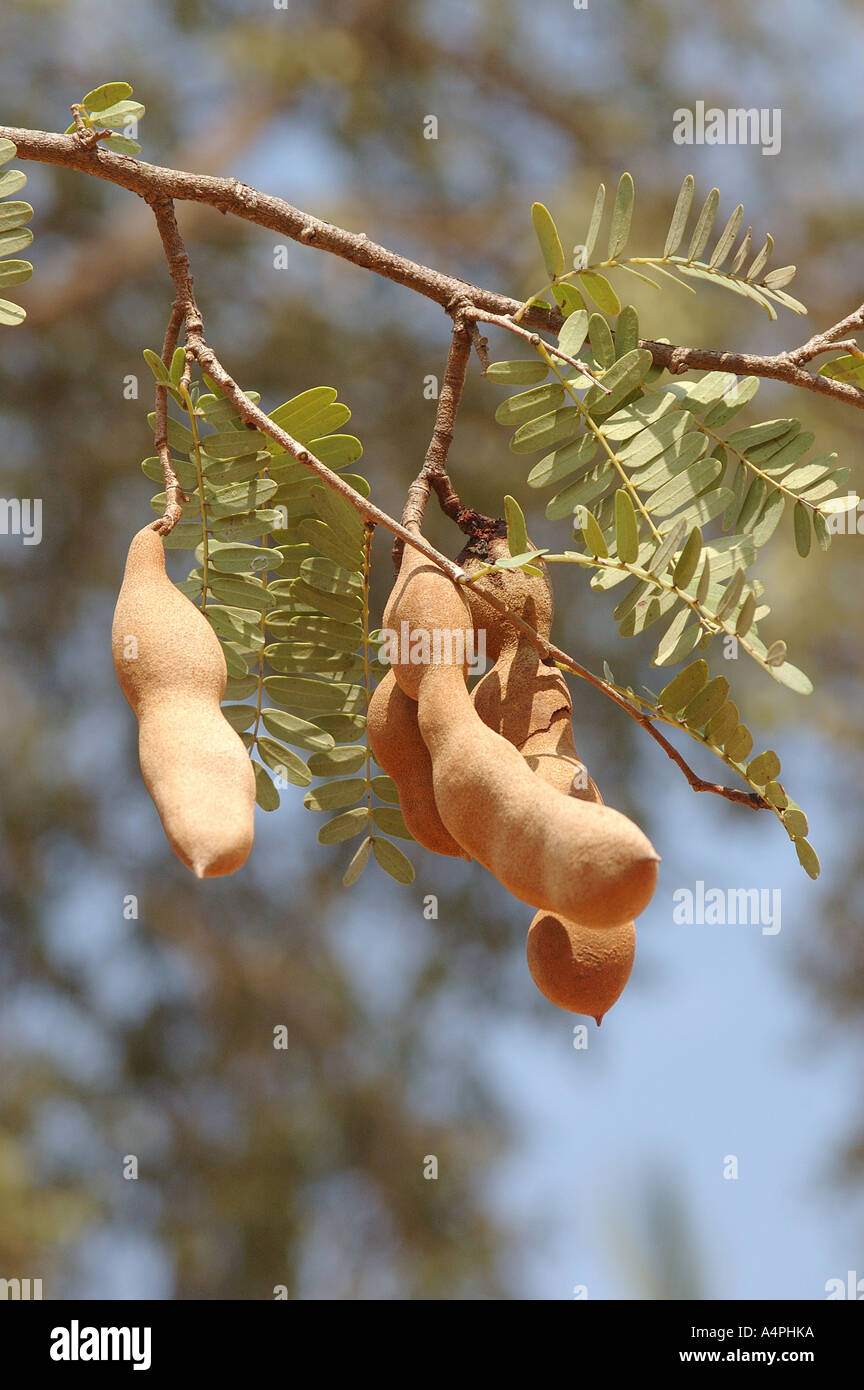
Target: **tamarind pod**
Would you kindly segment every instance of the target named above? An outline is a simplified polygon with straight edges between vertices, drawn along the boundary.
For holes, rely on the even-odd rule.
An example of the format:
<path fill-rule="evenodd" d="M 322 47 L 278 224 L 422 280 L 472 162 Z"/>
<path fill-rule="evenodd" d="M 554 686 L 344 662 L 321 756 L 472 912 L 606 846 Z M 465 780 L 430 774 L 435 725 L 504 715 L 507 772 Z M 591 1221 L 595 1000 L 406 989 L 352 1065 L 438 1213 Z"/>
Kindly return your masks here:
<path fill-rule="evenodd" d="M 649 902 L 655 887 L 659 857 L 648 839 L 631 820 L 607 806 L 563 795 L 536 776 L 517 749 L 479 720 L 459 669 L 442 665 L 426 668 L 419 686 L 418 724 L 432 759 L 434 796 L 442 821 L 454 839 L 521 901 L 593 927 L 613 927 L 632 920 Z"/>
<path fill-rule="evenodd" d="M 517 747 L 534 773 L 564 794 L 602 803 L 602 796 L 580 759 L 573 738 L 570 692 L 561 671 L 536 660 L 536 653 L 530 652 L 535 659 L 528 674 L 527 661 L 521 661 L 518 655 L 508 662 L 506 652 L 474 688 L 471 699 L 482 721 Z"/>
<path fill-rule="evenodd" d="M 424 645 L 429 665 L 458 658 L 463 680 L 467 670 L 466 639 L 471 629 L 471 618 L 468 608 L 457 587 L 446 575 L 407 543 L 404 548 L 398 577 L 384 610 L 381 628 L 395 632 L 400 638 L 404 636 L 409 645 L 408 656 L 414 643 L 417 653 Z M 394 675 L 403 691 L 412 699 L 417 700 L 420 679 L 426 667 L 422 659 L 392 662 Z M 400 659 L 404 643 L 400 640 Z"/>
<path fill-rule="evenodd" d="M 589 928 L 553 913 L 541 911 L 534 916 L 529 928 L 526 945 L 528 967 L 533 981 L 542 994 L 559 1008 L 593 1017 L 599 1026 L 605 1014 L 619 998 L 630 976 L 635 955 L 636 934 L 633 922 L 599 930 Z"/>
<path fill-rule="evenodd" d="M 246 862 L 252 846 L 254 833 L 255 779 L 252 764 L 242 741 L 223 716 L 220 705 L 227 678 L 225 659 L 218 638 L 201 612 L 167 578 L 161 536 L 148 525 L 132 538 L 112 626 L 112 653 L 118 681 L 139 723 L 139 755 L 143 777 L 175 854 L 200 878 L 232 873 Z"/>
<path fill-rule="evenodd" d="M 521 643 L 516 646 L 504 649 L 495 664 L 473 687 L 472 698 L 476 711 L 483 722 L 521 750 L 532 735 L 549 726 L 555 717 L 563 713 L 569 721 L 572 710 L 572 702 L 566 680 L 560 670 L 543 662 L 531 646 Z"/>
<path fill-rule="evenodd" d="M 541 570 L 540 575 L 531 575 L 520 569 L 494 572 L 484 576 L 482 583 L 544 638 L 548 638 L 554 610 L 554 599 L 546 568 L 541 562 L 535 561 L 535 566 Z M 504 616 L 484 600 L 479 589 L 466 585 L 465 596 L 475 630 L 485 632 L 486 653 L 489 660 L 496 662 L 504 649 L 516 645 L 519 640 L 518 630 L 508 623 Z M 457 563 L 470 574 L 487 564 L 510 558 L 505 522 L 500 521 L 497 533 L 490 536 L 482 532 L 472 537 L 457 557 Z"/>
<path fill-rule="evenodd" d="M 372 752 L 380 767 L 392 778 L 399 792 L 401 810 L 407 827 L 418 843 L 435 853 L 453 857 L 469 858 L 449 833 L 441 820 L 434 798 L 431 760 L 417 723 L 417 704 L 401 689 L 392 670 L 384 676 L 373 693 L 367 711 L 367 735 Z"/>
<path fill-rule="evenodd" d="M 467 601 L 476 623 L 485 611 L 487 655 L 494 655 L 494 664 L 474 687 L 471 698 L 482 722 L 513 744 L 524 755 L 532 772 L 564 794 L 603 804 L 599 790 L 579 759 L 572 732 L 572 700 L 564 674 L 558 667 L 546 663 L 531 644 L 468 588 Z M 514 569 L 486 579 L 500 580 L 500 596 L 543 635 L 548 637 L 553 613 L 553 593 L 544 567 L 542 578 Z M 486 559 L 500 559 L 509 554 L 506 537 L 497 536 L 488 543 Z M 458 560 L 469 573 L 481 563 L 468 545 Z"/>
<path fill-rule="evenodd" d="M 526 754 L 522 752 L 526 763 L 533 773 L 543 781 L 565 795 L 603 805 L 603 801 L 596 784 L 587 772 L 585 765 L 576 757 L 554 753 L 543 752 Z"/>

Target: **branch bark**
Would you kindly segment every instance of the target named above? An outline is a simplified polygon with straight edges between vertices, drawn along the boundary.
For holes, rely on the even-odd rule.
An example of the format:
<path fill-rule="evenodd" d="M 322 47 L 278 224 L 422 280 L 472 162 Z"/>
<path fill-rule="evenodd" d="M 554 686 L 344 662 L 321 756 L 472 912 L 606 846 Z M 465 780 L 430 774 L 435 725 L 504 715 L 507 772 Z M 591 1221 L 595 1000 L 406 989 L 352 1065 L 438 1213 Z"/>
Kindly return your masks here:
<path fill-rule="evenodd" d="M 208 204 L 218 210 L 281 233 L 291 240 L 329 252 L 431 299 L 446 309 L 460 300 L 487 314 L 507 319 L 520 312 L 521 323 L 554 333 L 563 321 L 558 309 L 526 308 L 519 301 L 427 267 L 370 240 L 365 233 L 353 233 L 316 218 L 271 195 L 231 179 L 164 168 L 88 144 L 78 134 L 66 135 L 0 126 L 0 137 L 14 141 L 20 158 L 70 168 L 124 187 L 151 202 L 158 198 Z M 864 392 L 852 385 L 810 373 L 803 364 L 822 352 L 834 349 L 844 334 L 864 327 L 864 304 L 838 323 L 794 349 L 770 356 L 727 352 L 641 340 L 639 345 L 651 351 L 655 364 L 678 374 L 688 369 L 723 370 L 780 380 L 864 410 Z"/>

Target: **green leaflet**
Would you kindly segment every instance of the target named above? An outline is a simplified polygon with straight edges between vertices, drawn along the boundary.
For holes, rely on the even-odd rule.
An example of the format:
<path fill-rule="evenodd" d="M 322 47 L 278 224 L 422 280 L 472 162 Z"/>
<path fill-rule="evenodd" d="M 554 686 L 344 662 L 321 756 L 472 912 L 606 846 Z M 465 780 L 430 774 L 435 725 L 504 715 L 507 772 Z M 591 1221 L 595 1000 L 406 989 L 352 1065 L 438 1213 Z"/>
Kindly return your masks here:
<path fill-rule="evenodd" d="M 625 305 L 618 316 L 614 338 L 615 355 L 619 358 L 636 349 L 639 343 L 639 328 L 637 310 L 631 305 Z"/>
<path fill-rule="evenodd" d="M 620 311 L 621 306 L 618 297 L 609 281 L 602 274 L 586 270 L 579 273 L 578 280 L 579 286 L 593 301 L 602 312 L 617 315 Z"/>
<path fill-rule="evenodd" d="M 26 248 L 33 242 L 33 233 L 29 228 L 21 227 L 0 232 L 0 256 L 8 256 Z"/>
<path fill-rule="evenodd" d="M 780 759 L 773 750 L 767 750 L 748 763 L 747 774 L 749 780 L 759 786 L 765 786 L 768 782 L 773 781 L 778 777 L 781 769 Z"/>
<path fill-rule="evenodd" d="M 743 221 L 743 205 L 739 204 L 730 216 L 727 223 L 716 244 L 709 261 L 709 268 L 715 269 L 723 265 L 731 251 Z"/>
<path fill-rule="evenodd" d="M 372 777 L 370 785 L 376 797 L 387 802 L 399 804 L 399 795 L 397 787 L 391 778 L 385 775 Z"/>
<path fill-rule="evenodd" d="M 278 809 L 280 802 L 280 796 L 272 780 L 262 765 L 253 759 L 252 762 L 255 775 L 256 801 L 262 810 L 269 812 Z"/>
<path fill-rule="evenodd" d="M 253 454 L 219 461 L 211 460 L 202 454 L 202 463 L 206 487 L 213 490 L 225 488 L 229 484 L 236 484 L 258 480 L 257 475 L 261 472 L 262 464 L 259 455 Z M 276 482 L 270 479 L 260 479 L 261 482 L 271 483 L 275 492 Z"/>
<path fill-rule="evenodd" d="M 601 183 L 598 188 L 594 203 L 583 249 L 585 265 L 589 263 L 596 243 L 597 237 L 602 220 L 605 204 L 605 185 Z"/>
<path fill-rule="evenodd" d="M 525 517 L 517 501 L 511 496 L 507 495 L 504 499 L 508 546 L 511 556 L 518 557 L 528 551 L 529 547 Z"/>
<path fill-rule="evenodd" d="M 516 426 L 536 418 L 556 409 L 564 403 L 565 394 L 562 386 L 556 382 L 534 387 L 511 397 L 500 404 L 495 413 L 495 422 L 505 425 Z"/>
<path fill-rule="evenodd" d="M 235 732 L 242 732 L 250 728 L 256 718 L 256 707 L 248 704 L 241 704 L 233 705 L 222 705 L 222 712 Z"/>
<path fill-rule="evenodd" d="M 387 840 L 376 836 L 373 841 L 373 849 L 376 860 L 384 871 L 398 882 L 407 885 L 414 881 L 415 873 L 411 863 L 398 847 Z"/>
<path fill-rule="evenodd" d="M 716 216 L 719 204 L 719 192 L 718 188 L 713 188 L 709 193 L 702 208 L 688 249 L 687 258 L 688 262 L 698 260 L 709 238 Z"/>
<path fill-rule="evenodd" d="M 33 268 L 29 261 L 11 260 L 0 261 L 0 287 L 4 288 L 25 282 L 32 276 Z"/>
<path fill-rule="evenodd" d="M 350 887 L 357 881 L 363 872 L 369 859 L 372 846 L 372 839 L 368 835 L 363 841 L 353 856 L 342 880 L 343 887 Z"/>
<path fill-rule="evenodd" d="M 284 640 L 309 641 L 320 647 L 328 648 L 348 654 L 354 654 L 362 639 L 362 629 L 360 624 L 342 623 L 324 616 L 308 616 L 297 614 L 292 608 L 279 608 L 267 615 L 267 627 Z"/>
<path fill-rule="evenodd" d="M 502 361 L 490 364 L 485 373 L 486 379 L 505 385 L 534 385 L 544 380 L 548 374 L 548 368 L 544 361 L 531 359 Z"/>
<path fill-rule="evenodd" d="M 313 754 L 308 760 L 309 771 L 316 777 L 329 777 L 340 774 L 345 775 L 356 772 L 364 765 L 366 758 L 366 748 L 362 745 L 343 745 L 327 751 Z"/>
<path fill-rule="evenodd" d="M 690 502 L 722 475 L 722 463 L 713 457 L 701 458 L 707 442 L 697 435 L 691 443 L 689 435 L 670 449 L 644 473 L 632 480 L 641 491 L 647 491 L 646 508 L 659 517 L 668 516 Z M 689 463 L 695 456 L 696 462 Z"/>
<path fill-rule="evenodd" d="M 345 623 L 352 623 L 362 612 L 362 598 L 348 593 L 332 593 L 319 586 L 307 583 L 302 577 L 291 582 L 291 596 L 293 600 L 302 605 L 309 611 L 323 614 Z"/>
<path fill-rule="evenodd" d="M 356 807 L 332 818 L 323 825 L 318 833 L 318 840 L 323 845 L 339 843 L 361 833 L 366 827 L 368 823 L 368 815 L 365 807 Z"/>
<path fill-rule="evenodd" d="M 634 203 L 634 185 L 632 177 L 629 173 L 624 173 L 620 178 L 612 214 L 607 255 L 610 260 L 618 258 L 623 251 L 629 239 Z"/>
<path fill-rule="evenodd" d="M 405 823 L 401 810 L 394 806 L 375 807 L 372 814 L 375 825 L 387 835 L 402 839 L 414 840 Z"/>
<path fill-rule="evenodd" d="M 639 551 L 638 526 L 634 506 L 629 496 L 622 488 L 615 493 L 615 537 L 618 556 L 624 563 L 631 564 L 636 560 Z"/>
<path fill-rule="evenodd" d="M 559 335 L 559 347 L 567 356 L 576 358 L 582 349 L 588 332 L 589 316 L 587 312 L 577 309 L 566 318 Z"/>
<path fill-rule="evenodd" d="M 260 736 L 256 739 L 256 748 L 264 763 L 275 775 L 275 785 L 278 790 L 284 789 L 287 785 L 308 786 L 311 780 L 311 775 L 305 763 L 294 753 L 278 741 Z"/>
<path fill-rule="evenodd" d="M 664 259 L 677 252 L 681 244 L 692 204 L 695 184 L 693 176 L 687 175 L 681 186 L 673 213 L 666 240 L 663 253 Z"/>
<path fill-rule="evenodd" d="M 616 361 L 616 349 L 611 330 L 605 318 L 597 313 L 590 315 L 589 324 L 589 334 L 592 351 L 596 365 L 600 368 L 607 369 Z"/>
<path fill-rule="evenodd" d="M 306 793 L 304 804 L 309 810 L 320 811 L 339 809 L 350 806 L 358 801 L 365 793 L 366 784 L 365 779 L 356 777 L 328 781 L 323 785 Z"/>
<path fill-rule="evenodd" d="M 554 449 L 574 438 L 579 430 L 581 417 L 578 407 L 565 407 L 526 422 L 519 427 L 510 442 L 510 449 L 515 453 L 528 453 L 546 449 Z"/>
<path fill-rule="evenodd" d="M 702 729 L 720 710 L 725 705 L 730 683 L 722 676 L 718 676 L 707 682 L 685 707 L 681 715 L 683 722 L 695 729 Z"/>
<path fill-rule="evenodd" d="M 689 608 L 682 608 L 675 617 L 658 645 L 653 658 L 653 664 L 659 666 L 674 665 L 691 652 L 699 640 L 703 630 L 698 622 L 692 619 Z"/>
<path fill-rule="evenodd" d="M 590 554 L 605 558 L 608 554 L 608 548 L 600 526 L 591 512 L 585 507 L 577 508 L 577 522 L 582 532 L 586 548 Z"/>
<path fill-rule="evenodd" d="M 205 482 L 205 495 L 210 514 L 215 519 L 251 513 L 272 498 L 276 490 L 276 483 L 271 479 L 262 478 L 232 483 L 222 487 L 207 487 Z"/>
<path fill-rule="evenodd" d="M 345 532 L 336 530 L 325 522 L 317 519 L 303 519 L 298 526 L 298 534 L 324 556 L 348 572 L 354 572 L 362 566 L 362 549 L 359 544 L 348 543 Z"/>
<path fill-rule="evenodd" d="M 589 505 L 607 492 L 612 482 L 607 465 L 602 461 L 596 467 L 551 499 L 546 508 L 546 519 L 555 520 L 572 515 L 576 507 L 582 505 Z"/>
<path fill-rule="evenodd" d="M 332 734 L 320 728 L 317 724 L 285 711 L 265 707 L 262 711 L 262 722 L 266 730 L 276 738 L 306 749 L 327 751 L 334 747 L 334 739 Z"/>
<path fill-rule="evenodd" d="M 553 279 L 563 274 L 566 266 L 562 245 L 554 222 L 547 208 L 541 203 L 535 202 L 532 207 L 532 220 L 548 276 Z"/>
<path fill-rule="evenodd" d="M 679 442 L 690 428 L 691 422 L 685 412 L 677 411 L 671 414 L 667 413 L 638 432 L 616 450 L 617 458 L 631 470 L 638 470 L 652 462 L 672 445 Z M 694 430 L 691 435 L 694 441 L 698 436 Z"/>
<path fill-rule="evenodd" d="M 273 567 L 274 559 L 274 550 L 248 544 L 211 541 L 209 545 L 209 564 L 214 568 L 225 573 L 240 574 L 250 572 L 259 574 Z M 203 546 L 197 546 L 195 553 L 196 562 L 200 565 L 203 559 Z"/>
<path fill-rule="evenodd" d="M 553 296 L 565 318 L 576 312 L 585 310 L 584 300 L 573 284 L 560 282 L 553 285 Z"/>
<path fill-rule="evenodd" d="M 584 470 L 596 456 L 599 441 L 592 435 L 586 434 L 576 441 L 546 455 L 531 469 L 527 479 L 528 485 L 533 488 L 549 486 Z"/>
<path fill-rule="evenodd" d="M 209 458 L 217 460 L 230 460 L 265 450 L 267 438 L 257 430 L 245 429 L 241 431 L 233 430 L 204 436 L 201 441 L 201 449 Z"/>
<path fill-rule="evenodd" d="M 724 751 L 731 761 L 741 763 L 748 757 L 753 745 L 753 737 L 749 730 L 739 723 L 724 745 Z"/>
<path fill-rule="evenodd" d="M 701 555 L 702 547 L 701 529 L 697 526 L 692 528 L 673 573 L 673 582 L 678 588 L 686 589 L 695 575 Z"/>
<path fill-rule="evenodd" d="M 360 686 L 326 682 L 305 677 L 275 676 L 264 677 L 264 688 L 274 701 L 288 707 L 314 713 L 336 713 L 359 714 L 365 707 L 364 692 Z"/>
<path fill-rule="evenodd" d="M 794 837 L 793 842 L 795 846 L 799 861 L 811 879 L 818 879 L 820 872 L 820 863 L 817 855 L 806 839 Z"/>
<path fill-rule="evenodd" d="M 0 231 L 14 230 L 24 225 L 32 218 L 34 211 L 29 203 L 21 201 L 3 202 L 0 206 Z"/>
<path fill-rule="evenodd" d="M 642 381 L 653 364 L 651 353 L 646 349 L 635 349 L 613 363 L 608 370 L 600 374 L 600 380 L 610 393 L 607 397 L 597 386 L 592 387 L 585 396 L 583 403 L 584 408 L 597 417 L 602 417 L 613 412 L 621 403 Z"/>

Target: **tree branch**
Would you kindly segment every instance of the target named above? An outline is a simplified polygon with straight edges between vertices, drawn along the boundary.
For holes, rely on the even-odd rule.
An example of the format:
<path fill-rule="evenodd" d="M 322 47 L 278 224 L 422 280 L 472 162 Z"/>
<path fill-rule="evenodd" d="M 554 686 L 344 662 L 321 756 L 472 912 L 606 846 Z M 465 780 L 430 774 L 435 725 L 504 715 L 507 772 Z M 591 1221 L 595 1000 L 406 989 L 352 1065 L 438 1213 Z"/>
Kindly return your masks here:
<path fill-rule="evenodd" d="M 167 387 L 157 383 L 155 395 L 155 414 L 154 443 L 163 472 L 166 496 L 166 505 L 163 517 L 152 526 L 163 535 L 171 531 L 182 516 L 182 504 L 185 498 L 172 463 L 167 437 Z M 179 300 L 175 300 L 165 335 L 161 357 L 164 365 L 169 369 L 185 315 L 184 306 Z"/>
<path fill-rule="evenodd" d="M 799 363 L 810 359 L 819 353 L 835 349 L 834 333 L 845 330 L 848 319 L 812 339 L 797 349 L 769 356 L 684 347 L 650 340 L 640 340 L 640 346 L 651 351 L 655 365 L 664 367 L 676 375 L 691 369 L 719 370 L 777 380 L 842 401 L 859 409 L 864 409 L 864 392 L 854 386 L 808 372 Z M 864 320 L 864 306 L 849 319 L 860 317 Z"/>
<path fill-rule="evenodd" d="M 522 323 L 554 333 L 563 321 L 558 309 L 527 308 L 519 301 L 424 266 L 371 241 L 365 233 L 351 233 L 233 179 L 167 169 L 109 151 L 100 146 L 86 147 L 77 135 L 64 135 L 0 126 L 0 136 L 15 142 L 19 158 L 71 168 L 124 187 L 151 202 L 159 198 L 209 204 L 218 210 L 281 233 L 292 240 L 327 251 L 431 299 L 446 308 L 459 300 L 502 320 L 519 313 Z M 844 334 L 864 327 L 864 304 L 846 318 L 794 350 L 770 356 L 726 352 L 641 340 L 639 345 L 650 350 L 655 364 L 678 374 L 688 369 L 725 370 L 783 381 L 864 409 L 864 392 L 851 385 L 807 372 L 802 364 L 835 347 Z"/>
<path fill-rule="evenodd" d="M 454 433 L 456 415 L 460 404 L 472 346 L 471 335 L 463 322 L 457 319 L 452 332 L 445 371 L 437 405 L 434 427 L 422 468 L 409 489 L 402 517 L 403 525 L 420 527 L 431 488 L 436 490 L 443 512 L 458 524 L 462 508 L 458 497 L 453 490 L 447 471 L 447 460 Z M 394 561 L 402 550 L 398 543 L 394 548 Z"/>

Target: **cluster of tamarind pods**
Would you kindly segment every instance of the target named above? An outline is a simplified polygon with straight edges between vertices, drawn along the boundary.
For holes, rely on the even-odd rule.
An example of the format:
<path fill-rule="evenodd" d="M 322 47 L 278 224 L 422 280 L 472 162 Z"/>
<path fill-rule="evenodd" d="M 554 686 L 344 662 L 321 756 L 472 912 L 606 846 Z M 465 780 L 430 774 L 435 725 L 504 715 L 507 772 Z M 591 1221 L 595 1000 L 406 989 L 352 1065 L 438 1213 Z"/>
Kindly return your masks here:
<path fill-rule="evenodd" d="M 654 894 L 659 858 L 647 838 L 630 819 L 605 805 L 574 748 L 571 699 L 560 669 L 541 660 L 532 645 L 472 586 L 458 586 L 408 544 L 383 619 L 384 628 L 429 634 L 429 661 L 396 661 L 373 695 L 368 708 L 368 743 L 379 766 L 396 782 L 405 823 L 419 844 L 439 854 L 477 860 L 517 898 L 537 909 L 526 940 L 529 970 L 541 993 L 561 1008 L 600 1019 L 620 995 L 629 977 L 635 953 L 634 919 Z M 141 771 L 174 852 L 200 878 L 232 873 L 247 861 L 254 838 L 255 778 L 247 750 L 220 710 L 228 674 L 220 642 L 202 613 L 167 577 L 161 535 L 150 525 L 133 537 L 112 626 L 112 651 L 119 682 L 138 720 Z M 507 605 L 545 639 L 552 617 L 552 591 L 544 572 L 511 569 L 490 576 Z M 458 559 L 465 572 L 510 555 L 503 533 L 470 542 Z M 492 665 L 469 693 L 466 664 L 446 656 L 470 650 L 469 636 L 483 630 Z M 434 633 L 463 634 L 463 643 L 434 643 Z"/>
<path fill-rule="evenodd" d="M 600 1019 L 618 998 L 630 975 L 635 952 L 634 918 L 646 907 L 655 889 L 659 857 L 648 839 L 631 820 L 606 805 L 579 759 L 572 734 L 572 704 L 562 672 L 539 657 L 533 645 L 471 586 L 458 586 L 410 545 L 405 546 L 396 584 L 384 612 L 385 629 L 430 634 L 427 644 L 412 642 L 409 651 L 438 652 L 440 660 L 395 662 L 375 691 L 368 710 L 368 739 L 376 760 L 396 783 L 406 824 L 418 842 L 438 853 L 478 860 L 518 899 L 537 909 L 527 937 L 528 966 L 535 984 L 556 1006 Z M 552 591 L 544 570 L 531 574 L 517 567 L 487 575 L 508 607 L 543 638 L 548 638 L 552 617 Z M 466 573 L 510 556 L 502 526 L 498 533 L 473 539 L 457 559 Z M 486 655 L 494 663 L 469 693 L 465 668 L 445 655 L 467 649 L 469 631 L 484 631 Z M 466 642 L 433 642 L 434 632 L 464 633 Z"/>

